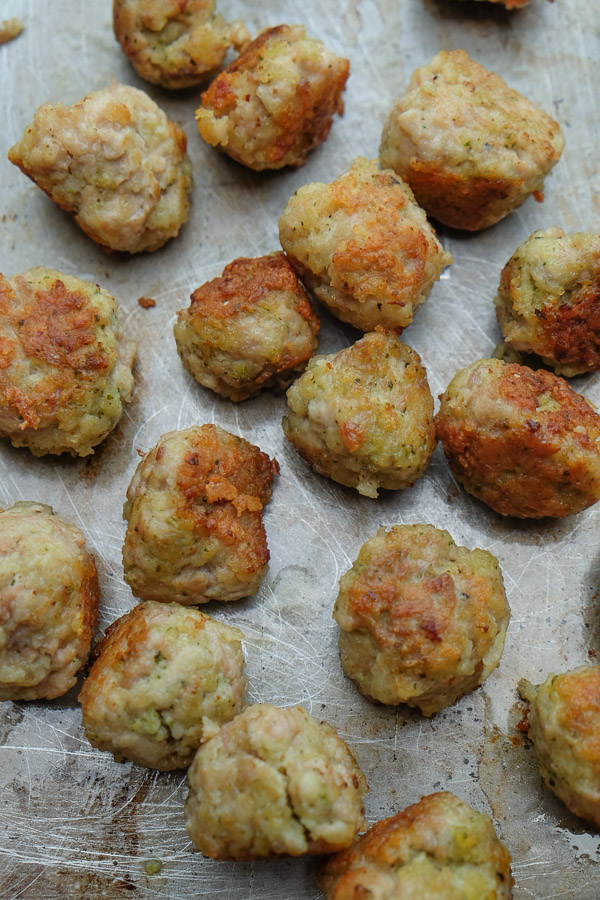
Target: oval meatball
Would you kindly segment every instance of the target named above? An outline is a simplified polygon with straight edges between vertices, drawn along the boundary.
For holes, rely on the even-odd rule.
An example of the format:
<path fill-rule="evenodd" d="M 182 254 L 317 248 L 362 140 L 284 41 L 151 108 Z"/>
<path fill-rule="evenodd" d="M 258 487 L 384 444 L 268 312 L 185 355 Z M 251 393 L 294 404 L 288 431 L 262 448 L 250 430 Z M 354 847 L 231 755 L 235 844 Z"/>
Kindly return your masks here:
<path fill-rule="evenodd" d="M 364 826 L 363 801 L 367 788 L 365 779 L 348 747 L 326 722 L 317 723 L 302 707 L 282 709 L 266 704 L 253 706 L 222 727 L 217 735 L 199 749 L 188 772 L 190 790 L 185 806 L 186 828 L 195 846 L 210 858 L 225 860 L 253 860 L 287 854 L 293 856 L 335 851 L 350 846 Z"/>
<path fill-rule="evenodd" d="M 86 662 L 97 617 L 99 591 L 95 559 L 85 546 L 85 538 L 80 529 L 61 520 L 48 505 L 33 502 L 18 502 L 9 509 L 0 511 L 0 700 L 24 700 L 53 699 L 63 695 L 76 683 L 77 673 Z"/>
<path fill-rule="evenodd" d="M 394 170 L 408 182 L 418 202 L 430 216 L 453 228 L 477 231 L 496 223 L 525 201 L 531 193 L 542 201 L 544 179 L 559 159 L 564 146 L 564 138 L 558 123 L 527 99 L 506 85 L 502 78 L 471 59 L 464 50 L 440 51 L 429 65 L 416 70 L 411 77 L 407 91 L 395 104 L 385 124 L 380 149 L 381 164 Z"/>
<path fill-rule="evenodd" d="M 256 593 L 268 568 L 269 554 L 261 511 L 271 498 L 273 477 L 279 470 L 278 464 L 255 446 L 217 426 L 207 424 L 165 434 L 139 464 L 129 486 L 123 514 L 128 523 L 123 552 L 124 575 L 134 594 L 144 600 L 175 601 L 187 605 L 207 602 L 212 599 L 231 601 Z"/>
<path fill-rule="evenodd" d="M 189 766 L 198 747 L 217 733 L 221 725 L 229 721 L 244 708 L 247 687 L 241 641 L 244 636 L 240 630 L 221 623 L 196 610 L 178 604 L 145 601 L 112 624 L 94 652 L 96 658 L 79 696 L 85 733 L 93 747 L 112 752 L 117 762 L 124 759 L 163 771 Z"/>
<path fill-rule="evenodd" d="M 52 269 L 37 266 L 9 280 L 0 275 L 0 345 L 2 352 L 0 371 L 0 436 L 9 438 L 15 447 L 26 446 L 36 455 L 69 453 L 74 456 L 87 456 L 115 428 L 123 413 L 123 403 L 131 399 L 133 391 L 132 367 L 136 353 L 136 344 L 123 339 L 119 328 L 117 303 L 109 293 L 98 286 Z"/>
<path fill-rule="evenodd" d="M 216 0 L 113 0 L 113 19 L 115 35 L 139 75 L 146 80 L 169 89 L 179 89 L 195 85 L 212 76 L 222 66 L 228 47 L 232 44 L 238 49 L 250 40 L 250 34 L 239 20 L 229 24 L 215 12 Z"/>
<path fill-rule="evenodd" d="M 133 253 L 156 250 L 177 234 L 188 216 L 190 191 L 192 187 L 191 164 L 186 153 L 186 137 L 180 126 L 168 120 L 165 114 L 147 94 L 140 90 L 113 81 L 109 87 L 91 93 L 72 106 L 45 104 L 39 107 L 21 139 L 9 150 L 8 158 L 29 177 L 64 210 L 72 214 L 85 233 L 105 249 Z"/>
<path fill-rule="evenodd" d="M 355 845 L 325 860 L 319 868 L 317 880 L 328 900 L 356 900 L 363 897 L 373 900 L 396 900 L 412 898 L 423 900 L 512 900 L 511 854 L 496 835 L 492 821 L 487 815 L 475 810 L 449 791 L 429 795 L 393 816 L 375 823 Z"/>
<path fill-rule="evenodd" d="M 440 409 L 435 419 L 437 434 L 453 474 L 466 490 L 501 514 L 526 518 L 561 517 L 579 512 L 600 500 L 600 416 L 585 398 L 571 389 L 563 379 L 545 371 L 533 371 L 525 366 L 504 363 L 496 359 L 486 359 L 475 362 L 456 373 L 442 397 Z"/>
<path fill-rule="evenodd" d="M 327 49 L 321 41 L 307 37 L 303 25 L 282 25 L 264 30 L 212 83 L 202 97 L 202 102 L 195 115 L 201 137 L 213 146 L 218 147 L 238 162 L 256 171 L 303 165 L 310 152 L 328 137 L 334 114 L 343 112 L 342 94 L 349 72 L 349 62 Z"/>
<path fill-rule="evenodd" d="M 282 246 L 295 269 L 312 292 L 340 319 L 364 331 L 374 330 L 378 326 L 400 333 L 413 319 L 415 311 L 426 299 L 444 267 L 452 261 L 439 242 L 424 213 L 415 202 L 410 188 L 390 170 L 379 170 L 377 162 L 358 157 L 347 172 L 328 184 L 317 182 L 306 185 L 293 194 L 279 221 L 279 233 Z"/>
<path fill-rule="evenodd" d="M 429 717 L 482 684 L 498 664 L 503 651 L 510 614 L 498 561 L 491 553 L 480 549 L 470 550 L 456 545 L 449 533 L 429 525 L 396 525 L 387 533 L 383 527 L 363 545 L 353 566 L 341 579 L 333 616 L 340 627 L 339 648 L 343 670 L 369 699 L 388 704 L 404 703 L 418 708 Z"/>
<path fill-rule="evenodd" d="M 398 490 L 412 485 L 426 470 L 435 446 L 432 398 L 423 366 L 417 353 L 392 335 L 374 331 L 337 354 L 313 357 L 306 371 L 287 392 L 288 411 L 282 422 L 285 435 L 295 449 L 318 473 L 346 486 L 355 487 L 361 495 L 377 498 L 379 488 Z"/>
<path fill-rule="evenodd" d="M 578 233 L 568 236 L 559 228 L 553 227 L 533 234 L 519 246 L 502 271 L 496 302 L 496 311 L 505 341 L 519 353 L 535 353 L 560 375 L 571 376 L 600 369 L 600 234 Z"/>
<path fill-rule="evenodd" d="M 234 401 L 241 401 L 256 394 L 264 388 L 289 386 L 295 376 L 302 372 L 317 348 L 319 321 L 292 267 L 281 252 L 254 259 L 240 258 L 226 266 L 221 276 L 206 283 L 192 293 L 190 308 L 179 311 L 174 333 L 178 351 L 184 366 L 201 384 Z"/>

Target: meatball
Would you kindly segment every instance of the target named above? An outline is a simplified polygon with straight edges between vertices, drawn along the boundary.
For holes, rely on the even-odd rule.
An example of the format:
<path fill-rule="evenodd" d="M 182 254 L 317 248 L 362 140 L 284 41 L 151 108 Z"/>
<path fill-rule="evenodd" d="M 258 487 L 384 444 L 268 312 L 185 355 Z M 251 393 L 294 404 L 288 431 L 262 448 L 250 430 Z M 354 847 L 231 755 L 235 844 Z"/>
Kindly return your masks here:
<path fill-rule="evenodd" d="M 266 704 L 252 706 L 220 729 L 219 733 L 199 749 L 188 772 L 190 791 L 185 806 L 186 828 L 193 842 L 207 857 L 225 860 L 253 860 L 285 854 L 294 856 L 335 851 L 350 846 L 364 826 L 363 798 L 367 790 L 365 779 L 348 747 L 327 722 L 318 723 L 301 707 L 282 709 Z"/>
<path fill-rule="evenodd" d="M 184 366 L 201 384 L 234 401 L 240 401 L 256 394 L 263 388 L 289 386 L 295 376 L 303 371 L 307 362 L 316 351 L 319 321 L 292 267 L 281 252 L 254 259 L 238 258 L 224 268 L 222 276 L 206 283 L 193 292 L 190 308 L 179 311 L 174 333 L 178 351 Z"/>
<path fill-rule="evenodd" d="M 119 328 L 117 303 L 109 293 L 96 285 L 51 269 L 36 267 L 7 281 L 0 273 L 0 437 L 9 437 L 15 447 L 26 446 L 36 455 L 69 453 L 74 456 L 87 456 L 114 429 L 123 412 L 123 403 L 131 399 L 133 388 L 132 367 L 136 352 L 136 344 L 123 340 Z"/>
<path fill-rule="evenodd" d="M 545 783 L 565 804 L 574 814 L 588 820 L 600 829 L 600 665 L 580 667 L 560 675 L 551 675 L 538 688 L 524 680 L 519 683 L 519 692 L 531 705 L 528 714 L 529 737 L 533 741 L 540 771 Z"/>
<path fill-rule="evenodd" d="M 244 636 L 240 630 L 221 623 L 196 610 L 173 603 L 145 601 L 112 624 L 95 652 L 97 657 L 79 695 L 85 732 L 93 747 L 112 752 L 117 761 L 124 759 L 164 771 L 189 766 L 199 745 L 215 735 L 222 724 L 229 721 L 243 709 L 247 687 L 241 641 Z"/>
<path fill-rule="evenodd" d="M 452 261 L 439 242 L 424 213 L 415 202 L 410 188 L 390 170 L 379 170 L 377 162 L 358 157 L 347 172 L 327 185 L 319 182 L 306 185 L 293 194 L 279 221 L 279 233 L 282 246 L 299 275 L 315 295 L 340 319 L 364 331 L 374 330 L 378 325 L 399 333 L 412 322 L 415 311 L 426 299 L 444 267 Z"/>
<path fill-rule="evenodd" d="M 86 662 L 97 617 L 99 592 L 95 558 L 85 549 L 85 538 L 80 529 L 61 520 L 48 505 L 34 502 L 17 502 L 9 510 L 0 510 L 0 700 L 24 700 L 53 699 L 66 693 L 76 682 L 77 673 Z"/>
<path fill-rule="evenodd" d="M 511 900 L 513 881 L 510 866 L 511 858 L 507 848 L 497 837 L 490 817 L 473 809 L 450 792 L 440 792 L 426 796 L 394 816 L 375 823 L 355 845 L 325 860 L 318 870 L 318 882 L 328 900 L 357 900 L 362 897 L 372 900 L 394 900 L 414 898 L 427 900 Z"/>
<path fill-rule="evenodd" d="M 173 90 L 195 85 L 212 76 L 223 63 L 228 48 L 232 43 L 238 49 L 250 40 L 249 33 L 240 20 L 228 24 L 215 10 L 216 0 L 113 0 L 114 31 L 119 43 L 140 76 L 150 82 Z"/>
<path fill-rule="evenodd" d="M 76 221 L 86 234 L 106 249 L 133 253 L 156 250 L 177 234 L 187 218 L 189 206 L 188 196 L 192 186 L 191 165 L 186 153 L 186 137 L 180 126 L 168 120 L 165 114 L 146 93 L 113 81 L 109 87 L 91 93 L 72 106 L 44 104 L 36 112 L 22 139 L 9 150 L 8 157 L 64 210 L 74 215 Z"/>
<path fill-rule="evenodd" d="M 457 546 L 448 532 L 429 525 L 397 525 L 387 532 L 382 528 L 364 544 L 355 563 L 341 579 L 333 616 L 340 627 L 339 648 L 343 670 L 369 699 L 388 704 L 404 703 L 418 708 L 429 717 L 482 684 L 498 664 L 503 650 L 510 612 L 497 559 L 485 550 Z"/>
<path fill-rule="evenodd" d="M 487 504 L 498 513 L 526 518 L 561 517 L 581 511 L 600 499 L 600 417 L 586 399 L 571 389 L 563 379 L 545 371 L 533 371 L 525 366 L 504 363 L 496 359 L 485 359 L 474 362 L 456 374 L 441 398 L 441 407 L 435 419 L 437 434 L 454 475 L 467 491 Z"/>
<path fill-rule="evenodd" d="M 600 234 L 579 233 L 567 236 L 559 227 L 535 232 L 519 246 L 502 271 L 496 303 L 496 312 L 506 342 L 519 353 L 535 353 L 559 374 L 569 376 L 600 369 Z"/>
<path fill-rule="evenodd" d="M 397 490 L 412 485 L 426 470 L 436 444 L 433 420 L 433 401 L 419 355 L 395 336 L 381 332 L 373 332 L 336 354 L 314 357 L 309 363 L 306 371 L 287 391 L 288 411 L 282 422 L 285 435 L 295 449 L 318 473 L 346 486 L 355 487 L 361 495 L 377 498 L 379 488 Z"/>
<path fill-rule="evenodd" d="M 396 102 L 385 124 L 380 149 L 381 164 L 393 169 L 409 183 L 417 200 L 431 216 L 450 227 L 476 231 L 494 224 L 524 202 L 531 193 L 541 201 L 544 178 L 558 161 L 564 146 L 564 138 L 558 124 L 534 104 L 507 86 L 499 76 L 470 59 L 465 50 L 441 51 L 429 65 L 418 69 L 413 73 L 406 93 Z"/>
<path fill-rule="evenodd" d="M 349 60 L 339 58 L 319 41 L 306 36 L 304 26 L 280 25 L 263 31 L 212 83 L 202 97 L 202 102 L 195 115 L 201 137 L 213 146 L 217 146 L 238 162 L 256 171 L 303 165 L 310 152 L 328 137 L 334 114 L 343 112 L 342 94 L 349 72 Z"/>
<path fill-rule="evenodd" d="M 238 599 L 256 593 L 267 570 L 269 555 L 261 511 L 271 498 L 273 477 L 279 470 L 277 462 L 246 441 L 216 426 L 208 424 L 165 434 L 139 464 L 129 487 L 123 513 L 128 525 L 123 551 L 125 579 L 135 595 L 145 600 L 174 601 L 187 605 L 201 603 L 214 599 L 226 601 Z"/>

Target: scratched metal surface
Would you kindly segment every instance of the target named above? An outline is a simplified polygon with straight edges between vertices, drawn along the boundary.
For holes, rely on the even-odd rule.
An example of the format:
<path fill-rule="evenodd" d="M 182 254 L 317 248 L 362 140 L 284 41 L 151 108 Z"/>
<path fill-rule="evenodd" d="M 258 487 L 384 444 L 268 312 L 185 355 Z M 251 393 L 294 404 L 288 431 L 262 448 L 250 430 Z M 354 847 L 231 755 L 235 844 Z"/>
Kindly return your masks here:
<path fill-rule="evenodd" d="M 195 286 L 218 274 L 234 256 L 260 254 L 277 249 L 277 219 L 292 191 L 309 180 L 330 180 L 358 154 L 376 156 L 383 119 L 414 68 L 442 49 L 463 47 L 561 120 L 568 146 L 548 185 L 543 206 L 531 201 L 495 228 L 472 237 L 441 234 L 455 261 L 404 336 L 425 360 L 434 394 L 441 392 L 457 368 L 492 351 L 499 337 L 491 304 L 500 269 L 517 244 L 537 228 L 558 224 L 569 230 L 600 230 L 600 121 L 596 103 L 600 38 L 597 0 L 538 0 L 514 15 L 487 4 L 424 0 L 343 0 L 339 2 L 272 0 L 256 5 L 222 0 L 223 13 L 244 16 L 253 31 L 270 24 L 300 21 L 353 63 L 344 118 L 335 124 L 328 142 L 299 170 L 261 176 L 244 171 L 200 142 L 192 118 L 199 91 L 173 96 L 143 84 L 128 65 L 111 33 L 110 0 L 0 0 L 0 18 L 17 14 L 27 25 L 22 37 L 0 48 L 0 99 L 3 127 L 0 165 L 2 270 L 9 275 L 43 263 L 100 283 L 114 293 L 125 310 L 127 331 L 141 344 L 136 395 L 117 430 L 89 460 L 36 459 L 3 443 L 0 449 L 0 506 L 27 498 L 51 503 L 63 518 L 80 524 L 97 556 L 102 589 L 99 632 L 135 602 L 121 577 L 122 498 L 139 456 L 166 430 L 211 421 L 246 437 L 279 459 L 282 471 L 266 518 L 272 565 L 258 597 L 226 606 L 213 604 L 208 612 L 245 630 L 251 701 L 304 705 L 314 715 L 328 719 L 355 750 L 370 784 L 366 813 L 371 821 L 393 813 L 432 789 L 450 789 L 491 815 L 514 857 L 515 898 L 599 897 L 599 839 L 542 788 L 529 748 L 516 736 L 515 683 L 521 675 L 538 682 L 549 672 L 584 663 L 598 650 L 599 506 L 564 522 L 538 524 L 504 521 L 456 488 L 438 448 L 427 475 L 412 489 L 371 501 L 312 474 L 285 444 L 279 423 L 284 404 L 282 396 L 266 396 L 235 406 L 206 392 L 182 371 L 170 332 L 175 314 Z M 74 691 L 53 703 L 0 704 L 0 898 L 218 897 L 293 900 L 319 897 L 310 859 L 238 865 L 207 861 L 192 849 L 183 825 L 182 806 L 186 791 L 184 773 L 160 774 L 129 764 L 118 765 L 86 744 Z M 430 522 L 449 529 L 458 542 L 491 550 L 501 561 L 513 614 L 504 657 L 485 687 L 429 721 L 414 712 L 370 705 L 341 674 L 331 613 L 337 580 L 380 524 Z M 178 239 L 156 254 L 127 259 L 106 255 L 4 158 L 9 145 L 20 135 L 36 107 L 45 100 L 74 102 L 112 77 L 147 89 L 187 131 L 196 180 L 190 221 Z M 322 352 L 341 348 L 358 336 L 323 313 Z M 578 379 L 577 388 L 599 403 L 600 377 Z M 159 875 L 147 875 L 144 863 L 151 857 L 163 862 Z M 157 299 L 156 309 L 142 310 L 135 301 L 143 294 Z"/>

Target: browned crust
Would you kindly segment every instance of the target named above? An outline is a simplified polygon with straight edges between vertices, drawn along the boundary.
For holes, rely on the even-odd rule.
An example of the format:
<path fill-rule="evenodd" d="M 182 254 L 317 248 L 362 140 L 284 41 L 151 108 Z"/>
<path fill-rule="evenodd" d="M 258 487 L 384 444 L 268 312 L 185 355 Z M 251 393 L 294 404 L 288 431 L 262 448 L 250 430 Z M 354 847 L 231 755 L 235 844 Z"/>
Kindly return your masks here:
<path fill-rule="evenodd" d="M 553 686 L 557 693 L 561 704 L 561 709 L 559 717 L 561 724 L 570 735 L 577 737 L 576 755 L 582 760 L 595 766 L 600 775 L 600 686 L 600 667 L 590 667 L 583 678 L 581 673 L 566 673 L 557 678 Z M 595 823 L 600 826 L 600 809 Z M 590 818 L 587 812 L 584 817 Z"/>

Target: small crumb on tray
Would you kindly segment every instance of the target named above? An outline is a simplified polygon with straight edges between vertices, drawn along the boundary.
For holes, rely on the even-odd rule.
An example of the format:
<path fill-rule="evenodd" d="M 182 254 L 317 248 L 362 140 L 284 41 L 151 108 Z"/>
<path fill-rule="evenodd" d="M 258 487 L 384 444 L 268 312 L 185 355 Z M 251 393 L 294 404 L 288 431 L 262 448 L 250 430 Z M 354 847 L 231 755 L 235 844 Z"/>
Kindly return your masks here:
<path fill-rule="evenodd" d="M 137 302 L 142 308 L 147 309 L 152 308 L 156 306 L 156 302 L 154 299 L 147 297 L 140 297 Z"/>
<path fill-rule="evenodd" d="M 6 43 L 18 37 L 23 30 L 24 25 L 18 18 L 11 18 L 0 21 L 0 44 Z"/>

